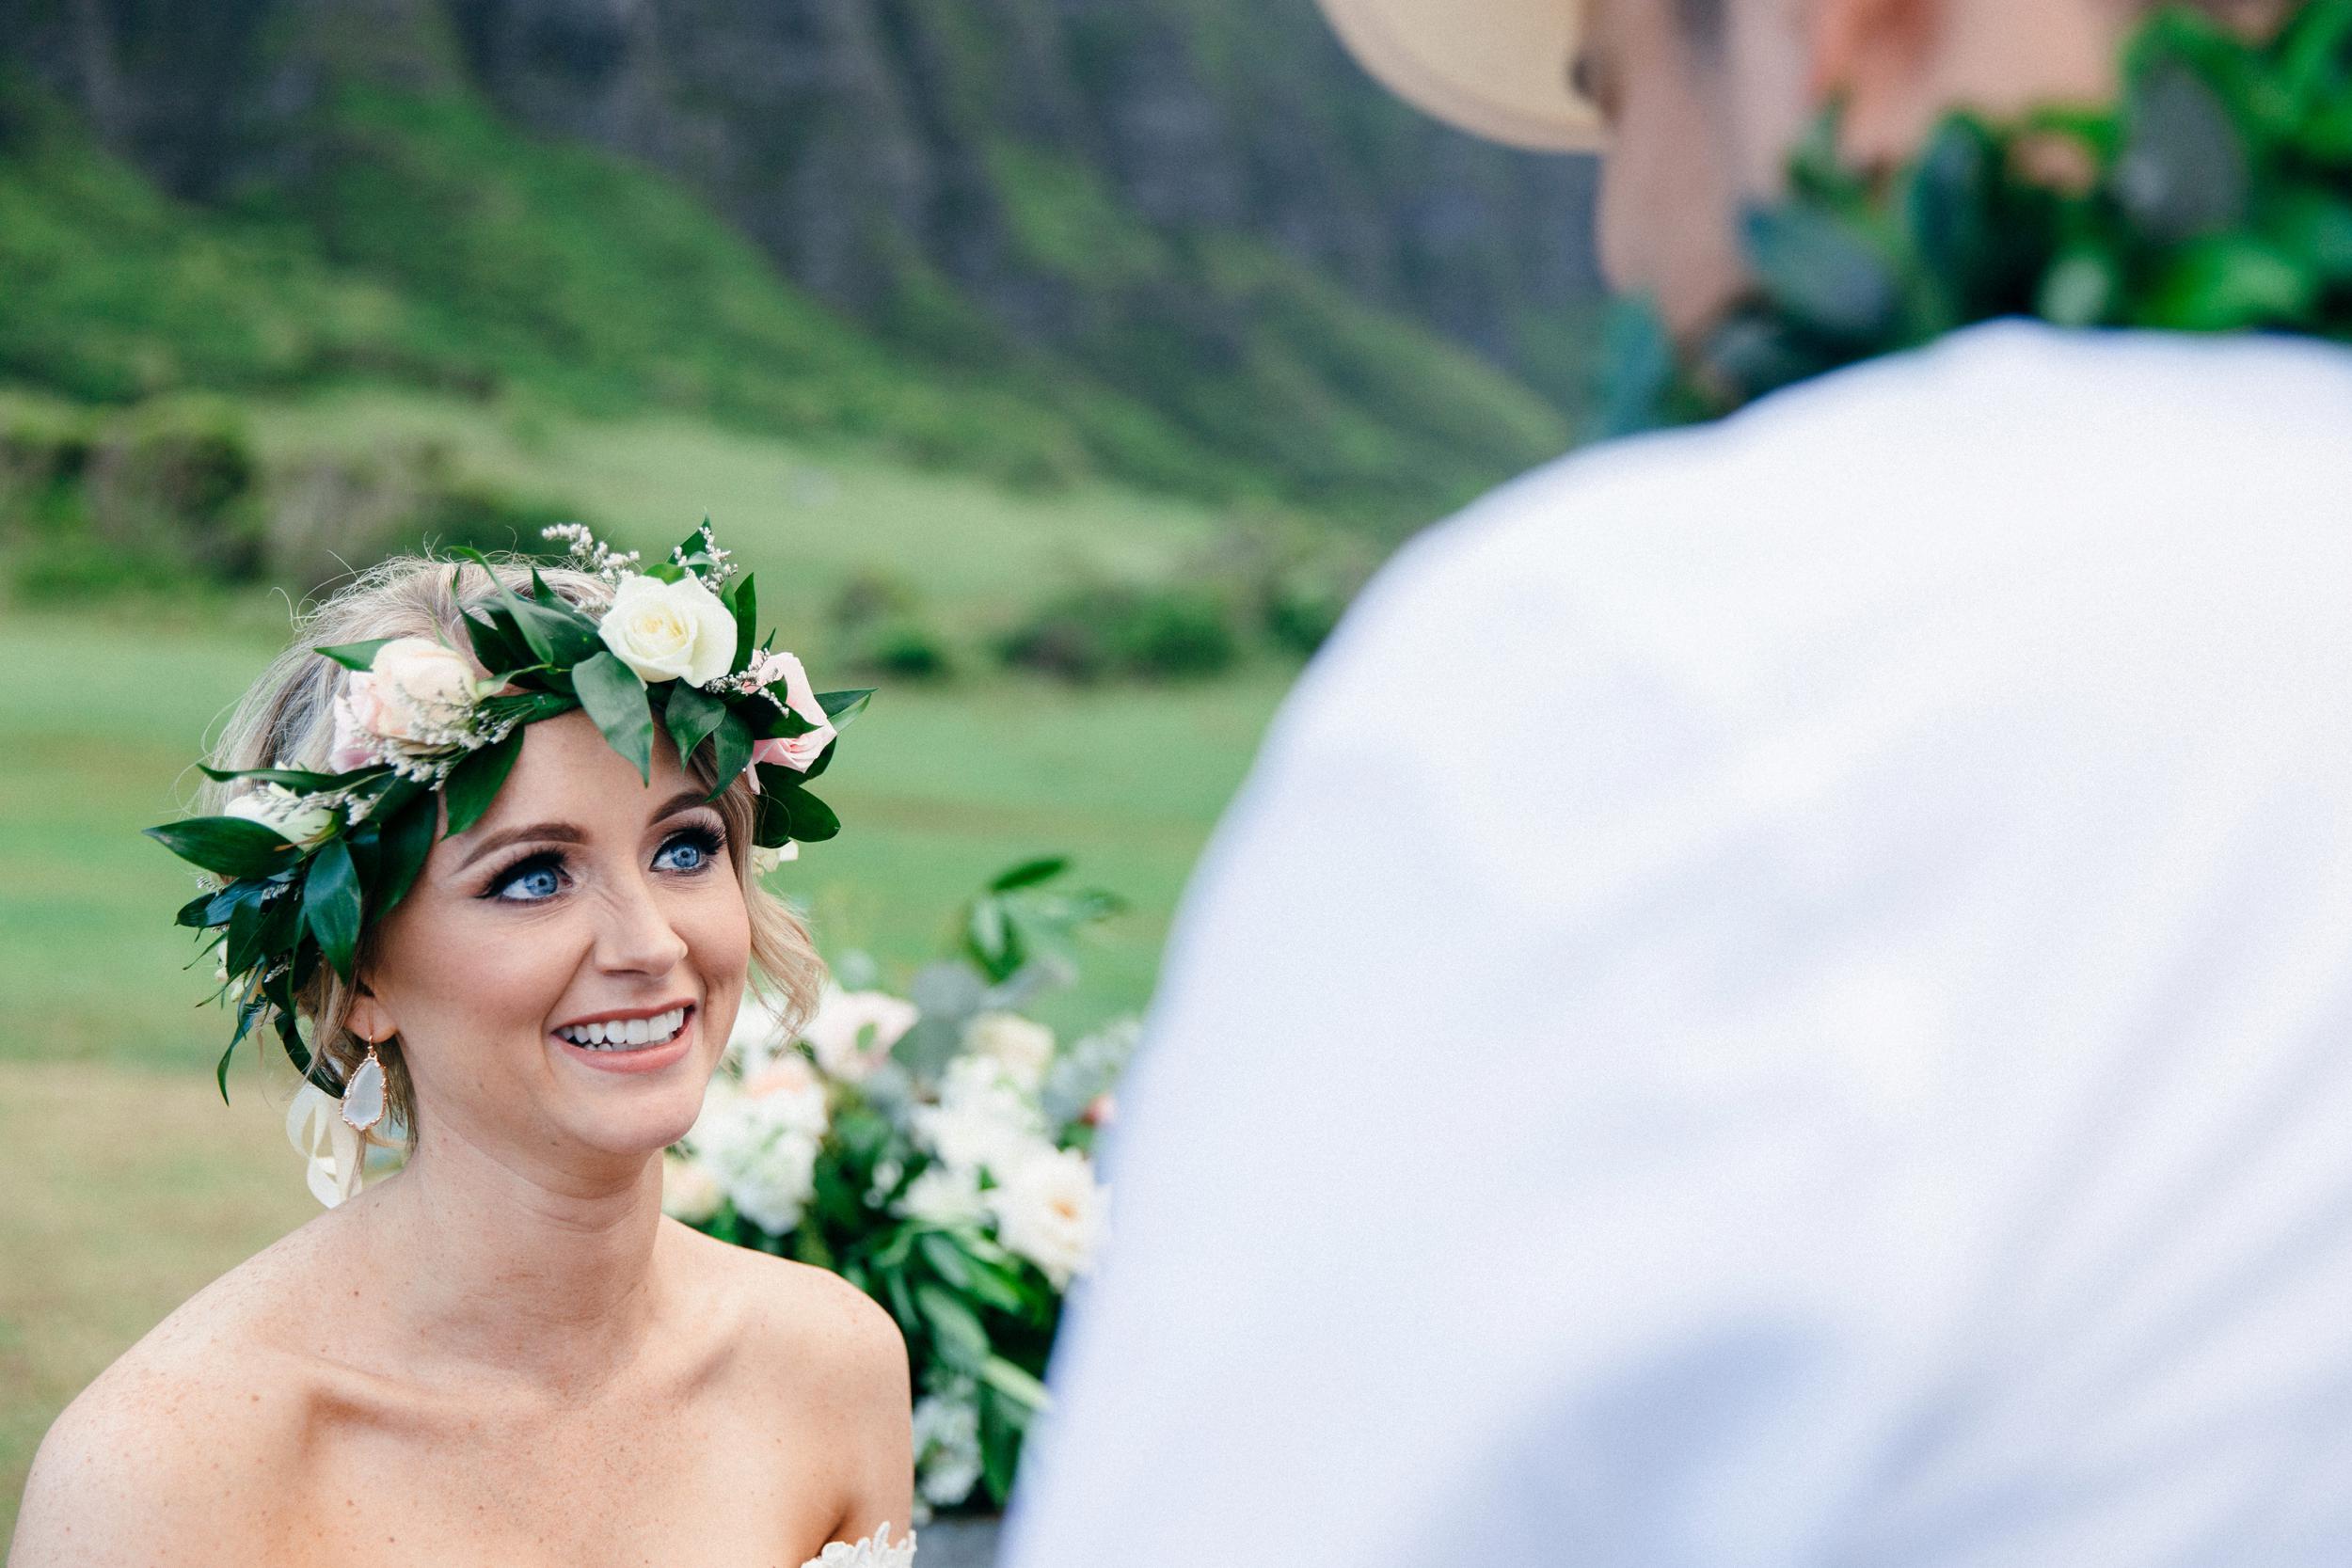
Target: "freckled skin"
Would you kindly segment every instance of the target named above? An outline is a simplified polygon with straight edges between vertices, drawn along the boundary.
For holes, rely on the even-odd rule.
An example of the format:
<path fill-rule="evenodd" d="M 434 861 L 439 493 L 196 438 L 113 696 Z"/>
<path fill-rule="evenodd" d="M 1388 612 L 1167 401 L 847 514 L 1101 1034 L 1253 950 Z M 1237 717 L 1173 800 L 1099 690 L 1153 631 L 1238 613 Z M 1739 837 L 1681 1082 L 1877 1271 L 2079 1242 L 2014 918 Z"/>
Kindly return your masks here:
<path fill-rule="evenodd" d="M 659 1214 L 660 1150 L 690 1126 L 739 1000 L 748 960 L 748 921 L 726 849 L 698 877 L 675 840 L 696 814 L 656 818 L 656 808 L 691 784 L 664 739 L 649 789 L 579 714 L 535 723 L 492 813 L 467 838 L 437 844 L 413 899 L 385 924 L 363 1033 L 395 1029 L 417 1076 L 421 1143 L 407 1169 L 306 1225 L 197 1293 L 102 1374 L 52 1426 L 27 1483 L 9 1568 L 473 1564 L 500 1568 L 797 1568 L 831 1539 L 857 1540 L 886 1520 L 903 1534 L 913 1500 L 905 1344 L 886 1313 L 836 1276 L 714 1241 Z M 708 1015 L 687 1060 L 654 1074 L 606 1075 L 564 1057 L 546 1032 L 570 1017 L 683 997 Z M 566 847 L 561 895 L 519 906 L 477 895 L 523 847 L 461 868 L 468 847 L 511 824 L 573 821 L 587 842 Z M 534 897 L 556 884 L 542 877 L 508 885 Z"/>

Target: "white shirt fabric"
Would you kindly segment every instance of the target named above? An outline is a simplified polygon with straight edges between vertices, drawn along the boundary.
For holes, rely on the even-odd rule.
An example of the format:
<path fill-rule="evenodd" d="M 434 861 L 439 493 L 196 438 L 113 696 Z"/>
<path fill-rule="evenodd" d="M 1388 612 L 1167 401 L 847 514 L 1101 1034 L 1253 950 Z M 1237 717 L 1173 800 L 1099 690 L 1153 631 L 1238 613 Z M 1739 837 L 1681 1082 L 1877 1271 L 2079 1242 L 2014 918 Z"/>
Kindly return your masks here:
<path fill-rule="evenodd" d="M 2352 1563 L 2352 355 L 2309 341 L 2076 334 L 2005 322 L 1788 389 L 1716 426 L 1619 442 L 1535 471 L 1410 545 L 1384 572 L 1291 698 L 1188 894 L 1106 1161 L 1115 1198 L 1106 1266 L 1076 1296 L 1010 1530 L 1012 1568 L 1373 1568 L 1550 1563 L 1613 1568 L 2073 1568 Z"/>

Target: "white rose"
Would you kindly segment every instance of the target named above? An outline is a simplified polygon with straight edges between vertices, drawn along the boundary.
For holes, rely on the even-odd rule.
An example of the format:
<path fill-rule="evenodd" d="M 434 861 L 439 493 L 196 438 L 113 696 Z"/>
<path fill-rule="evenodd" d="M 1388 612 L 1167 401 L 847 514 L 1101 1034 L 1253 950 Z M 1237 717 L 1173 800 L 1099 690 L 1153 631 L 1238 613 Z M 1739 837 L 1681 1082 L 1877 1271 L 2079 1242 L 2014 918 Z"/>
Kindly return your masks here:
<path fill-rule="evenodd" d="M 947 1388 L 928 1394 L 916 1402 L 911 1418 L 921 1502 L 932 1508 L 950 1508 L 965 1500 L 982 1476 L 977 1391 L 966 1379 Z"/>
<path fill-rule="evenodd" d="M 976 1173 L 969 1169 L 939 1164 L 930 1167 L 910 1183 L 898 1205 L 903 1216 L 937 1228 L 950 1229 L 977 1225 L 987 1217 Z"/>
<path fill-rule="evenodd" d="M 814 1190 L 814 1169 L 826 1121 L 820 1085 L 813 1101 L 787 1083 L 776 1083 L 755 1094 L 739 1091 L 723 1080 L 714 1080 L 701 1115 L 687 1138 L 697 1158 L 746 1219 L 780 1235 L 793 1228 Z"/>
<path fill-rule="evenodd" d="M 784 1134 L 770 1142 L 758 1160 L 725 1181 L 726 1192 L 739 1213 L 767 1231 L 779 1235 L 789 1233 L 798 1224 L 815 1190 L 814 1172 L 818 1145 L 815 1139 L 796 1134 Z"/>
<path fill-rule="evenodd" d="M 727 673 L 733 662 L 739 634 L 733 615 L 699 578 L 690 574 L 675 583 L 645 576 L 625 577 L 615 589 L 611 605 L 599 622 L 599 636 L 608 648 L 649 685 L 679 677 L 700 687 Z"/>
<path fill-rule="evenodd" d="M 717 1212 L 724 1194 L 716 1180 L 696 1161 L 665 1152 L 662 1163 L 662 1212 L 691 1226 L 706 1223 Z"/>
<path fill-rule="evenodd" d="M 476 668 L 465 655 L 424 638 L 399 638 L 379 649 L 368 673 L 381 694 L 389 698 L 392 715 L 403 727 L 379 732 L 393 738 L 421 739 L 435 726 L 465 722 L 480 691 Z"/>
<path fill-rule="evenodd" d="M 805 1057 L 794 1051 L 776 1055 L 765 1068 L 746 1076 L 739 1092 L 758 1122 L 811 1137 L 821 1137 L 830 1124 L 825 1087 Z"/>
<path fill-rule="evenodd" d="M 265 783 L 240 792 L 224 808 L 227 816 L 256 821 L 294 844 L 308 846 L 334 832 L 339 817 L 333 803 L 316 797 L 304 796 L 279 784 Z"/>
<path fill-rule="evenodd" d="M 939 1104 L 916 1107 L 910 1119 L 916 1142 L 949 1166 L 1008 1171 L 1046 1145 L 1042 1118 L 1033 1102 L 993 1058 L 965 1054 L 948 1064 Z"/>
<path fill-rule="evenodd" d="M 1013 1013 L 991 1012 L 973 1019 L 964 1036 L 964 1050 L 998 1062 L 1022 1089 L 1032 1094 L 1041 1086 L 1055 1051 L 1055 1037 L 1048 1027 Z"/>
<path fill-rule="evenodd" d="M 1065 1290 L 1073 1277 L 1088 1271 L 1104 1233 L 1108 1192 L 1094 1180 L 1090 1162 L 1078 1150 L 1048 1149 L 1038 1150 L 998 1177 L 999 1183 L 985 1196 L 997 1219 L 997 1238 L 1006 1247 L 1038 1264 L 1057 1290 Z"/>
<path fill-rule="evenodd" d="M 755 876 L 764 876 L 772 872 L 785 863 L 799 859 L 800 847 L 797 841 L 787 841 L 784 846 L 772 847 L 755 846 L 752 852 L 752 863 Z"/>
<path fill-rule="evenodd" d="M 849 992 L 828 985 L 822 995 L 817 1011 L 803 1031 L 820 1069 L 834 1078 L 853 1083 L 865 1080 L 887 1059 L 890 1052 L 918 1019 L 918 1009 L 911 1003 L 879 991 Z"/>

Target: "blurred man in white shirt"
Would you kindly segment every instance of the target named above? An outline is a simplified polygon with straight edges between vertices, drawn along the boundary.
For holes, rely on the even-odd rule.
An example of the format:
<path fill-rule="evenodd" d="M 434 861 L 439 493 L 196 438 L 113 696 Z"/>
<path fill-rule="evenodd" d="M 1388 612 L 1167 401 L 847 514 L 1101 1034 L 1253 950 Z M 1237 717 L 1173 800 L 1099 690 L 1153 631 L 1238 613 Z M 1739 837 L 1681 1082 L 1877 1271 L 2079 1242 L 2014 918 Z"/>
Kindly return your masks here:
<path fill-rule="evenodd" d="M 2312 1565 L 2352 1562 L 2352 355 L 2324 335 L 2089 332 L 2007 319 L 1790 385 L 1712 424 L 1610 443 L 1518 480 L 1400 552 L 1299 685 L 1188 894 L 1107 1162 L 1115 1192 L 1111 1255 L 1073 1307 L 1014 1512 L 1012 1568 L 1277 1568 L 1553 1562 L 1610 1568 Z M 1847 157 L 1899 165 L 1946 108 L 2109 100 L 2135 6 L 2106 0 L 1325 0 L 1366 65 L 1435 113 L 1522 145 L 1605 144 L 1604 253 L 1618 281 L 1648 288 L 1687 346 L 1748 289 L 1736 224 L 1825 97 L 1842 97 Z"/>

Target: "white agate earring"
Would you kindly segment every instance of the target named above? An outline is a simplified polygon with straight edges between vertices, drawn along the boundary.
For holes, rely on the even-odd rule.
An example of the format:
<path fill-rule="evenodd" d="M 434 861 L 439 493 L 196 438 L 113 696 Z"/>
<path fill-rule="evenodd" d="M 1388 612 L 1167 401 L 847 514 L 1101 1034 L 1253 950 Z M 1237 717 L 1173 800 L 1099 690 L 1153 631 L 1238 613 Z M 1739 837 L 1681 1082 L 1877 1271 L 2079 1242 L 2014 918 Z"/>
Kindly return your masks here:
<path fill-rule="evenodd" d="M 371 1039 L 366 1056 L 348 1081 L 342 1098 L 340 1114 L 345 1123 L 364 1133 L 383 1118 L 386 1103 L 384 1070 L 375 1052 L 376 1041 Z"/>

